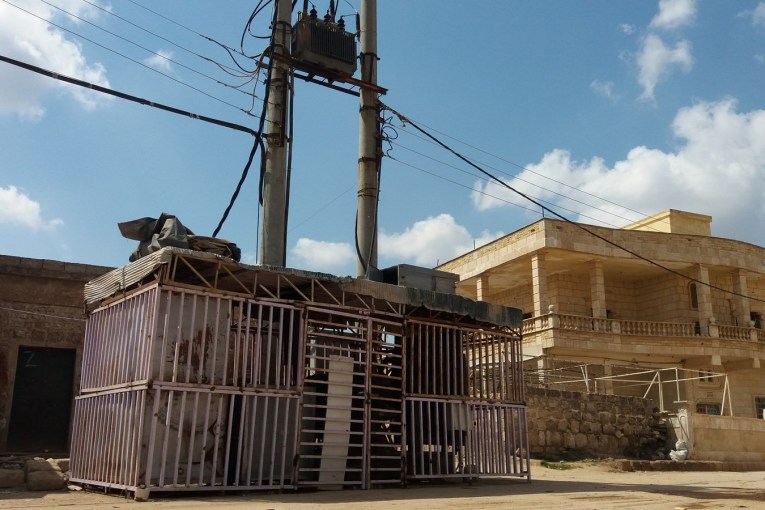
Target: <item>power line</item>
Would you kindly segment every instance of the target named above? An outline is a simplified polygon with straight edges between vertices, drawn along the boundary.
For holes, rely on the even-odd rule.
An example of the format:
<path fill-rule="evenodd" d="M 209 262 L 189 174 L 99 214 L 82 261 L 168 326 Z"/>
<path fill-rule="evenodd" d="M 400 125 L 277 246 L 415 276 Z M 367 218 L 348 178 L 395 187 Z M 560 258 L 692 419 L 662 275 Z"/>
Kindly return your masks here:
<path fill-rule="evenodd" d="M 184 116 L 199 120 L 231 129 L 245 132 L 257 137 L 257 133 L 248 127 L 194 113 L 145 99 L 74 78 L 58 73 L 2 55 L 0 55 L 0 61 L 5 62 L 30 71 L 52 78 L 69 83 L 134 102 Z"/>
<path fill-rule="evenodd" d="M 486 182 L 491 182 L 491 180 L 485 177 L 473 174 L 468 171 L 424 154 L 396 142 L 391 145 L 402 148 L 438 163 L 458 171 Z M 603 221 L 571 209 L 558 205 L 557 205 L 547 200 L 532 196 L 532 197 L 541 202 L 549 204 L 551 206 L 557 206 L 559 209 L 570 212 L 595 221 Z M 475 191 L 484 195 L 512 205 L 516 205 L 512 202 L 503 200 L 488 193 L 483 192 L 470 188 Z M 604 221 L 602 222 L 614 228 L 618 228 L 617 226 Z M 556 193 L 550 190 L 545 190 L 554 193 Z M 532 183 L 527 184 L 534 185 Z M 546 188 L 540 188 L 544 190 Z"/>
<path fill-rule="evenodd" d="M 498 172 L 509 177 L 539 189 L 568 200 L 596 210 L 609 216 L 615 217 L 628 222 L 633 222 L 634 220 L 627 218 L 616 213 L 592 204 L 587 203 L 570 196 L 542 186 L 531 181 L 512 175 L 506 171 L 487 164 L 478 160 L 466 156 L 466 158 L 475 163 Z M 449 167 L 462 171 L 460 168 L 441 161 L 396 142 L 395 145 L 409 151 Z M 597 222 L 603 223 L 618 229 L 618 226 L 602 219 L 587 215 L 578 211 L 559 206 L 560 208 Z M 405 130 L 403 131 L 409 135 L 437 146 L 433 141 Z M 475 176 L 478 178 L 488 182 L 485 177 Z M 542 201 L 552 204 L 552 202 L 540 199 Z M 652 228 L 652 230 L 659 231 L 658 229 Z"/>
<path fill-rule="evenodd" d="M 257 117 L 257 116 L 234 104 L 224 100 L 162 72 L 115 50 L 90 39 L 80 34 L 55 23 L 29 11 L 7 0 L 2 0 L 3 2 L 40 20 L 63 31 L 67 32 L 119 56 L 159 74 L 173 81 L 202 94 L 210 98 L 240 111 L 249 116 Z"/>
<path fill-rule="evenodd" d="M 254 96 L 254 94 L 245 91 L 236 86 L 231 85 L 221 81 L 214 77 L 177 61 L 167 56 L 152 50 L 116 33 L 111 31 L 68 11 L 45 0 L 38 0 L 60 11 L 73 18 L 90 25 L 110 35 L 141 49 L 151 54 L 208 79 L 216 83 L 235 90 L 248 96 Z M 82 0 L 84 1 L 90 4 L 87 0 Z"/>
<path fill-rule="evenodd" d="M 439 179 L 476 192 L 486 196 L 530 212 L 539 213 L 539 211 L 524 206 L 487 193 L 483 191 L 476 190 L 470 186 L 448 178 L 398 159 L 388 154 L 388 158 L 400 164 L 421 172 Z"/>
<path fill-rule="evenodd" d="M 170 18 L 134 0 L 126 0 L 129 2 L 144 10 L 169 22 L 183 29 L 208 41 L 218 45 L 223 48 L 238 54 L 246 58 L 252 58 L 252 56 L 247 55 L 240 51 L 232 47 L 226 45 L 216 40 Z M 88 0 L 81 0 L 88 2 Z"/>
<path fill-rule="evenodd" d="M 134 27 L 147 33 L 172 45 L 190 54 L 202 59 L 215 65 L 229 74 L 242 78 L 247 77 L 250 73 L 246 75 L 240 75 L 237 70 L 224 65 L 211 58 L 205 56 L 175 42 L 142 26 L 99 5 L 88 0 L 80 0 Z M 227 46 L 208 36 L 199 33 L 155 12 L 150 9 L 135 2 L 131 2 L 136 5 L 150 12 L 186 29 L 210 42 L 227 49 L 237 51 Z"/>
<path fill-rule="evenodd" d="M 724 293 L 760 302 L 765 302 L 765 300 L 726 289 L 684 274 L 668 267 L 642 255 L 593 231 L 582 224 L 573 221 L 546 206 L 522 192 L 516 189 L 473 162 L 400 113 L 380 102 L 381 108 L 389 111 L 398 117 L 400 121 L 409 124 L 424 135 L 455 156 L 485 175 L 493 181 L 555 216 L 561 220 L 574 226 L 594 237 L 614 247 L 669 273 Z"/>
<path fill-rule="evenodd" d="M 495 154 L 436 129 L 423 123 L 418 123 L 431 130 L 457 142 L 503 162 L 507 163 L 521 170 L 553 182 L 567 188 L 615 206 L 627 211 L 635 213 L 641 218 L 648 216 L 648 214 L 617 203 L 593 193 L 586 191 L 533 170 L 525 166 Z M 510 177 L 518 179 L 543 189 L 540 185 L 519 179 L 518 177 L 507 172 L 478 161 L 473 158 L 467 158 L 475 162 L 496 170 Z M 612 216 L 632 222 L 633 220 L 588 204 L 588 206 L 598 209 Z M 419 139 L 423 139 L 422 137 L 404 130 L 404 132 Z M 578 201 L 569 195 L 559 194 L 571 200 Z M 668 220 L 661 220 L 662 223 L 668 223 Z M 426 140 L 430 143 L 436 144 L 431 140 Z M 652 229 L 658 231 L 658 229 Z"/>

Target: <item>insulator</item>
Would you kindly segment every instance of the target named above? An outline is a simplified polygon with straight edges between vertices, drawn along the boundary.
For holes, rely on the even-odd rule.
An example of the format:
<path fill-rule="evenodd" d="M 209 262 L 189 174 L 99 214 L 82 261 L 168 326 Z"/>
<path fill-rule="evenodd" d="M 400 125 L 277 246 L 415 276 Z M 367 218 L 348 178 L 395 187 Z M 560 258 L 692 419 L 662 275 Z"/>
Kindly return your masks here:
<path fill-rule="evenodd" d="M 328 9 L 324 17 L 324 22 L 327 23 L 331 23 L 332 21 L 332 17 L 329 12 L 329 10 Z"/>
<path fill-rule="evenodd" d="M 311 20 L 317 20 L 317 11 L 315 8 L 315 6 L 312 6 L 312 8 L 309 14 Z"/>
<path fill-rule="evenodd" d="M 340 17 L 340 18 L 337 23 L 338 28 L 342 30 L 346 29 L 345 28 L 345 22 L 343 17 Z"/>

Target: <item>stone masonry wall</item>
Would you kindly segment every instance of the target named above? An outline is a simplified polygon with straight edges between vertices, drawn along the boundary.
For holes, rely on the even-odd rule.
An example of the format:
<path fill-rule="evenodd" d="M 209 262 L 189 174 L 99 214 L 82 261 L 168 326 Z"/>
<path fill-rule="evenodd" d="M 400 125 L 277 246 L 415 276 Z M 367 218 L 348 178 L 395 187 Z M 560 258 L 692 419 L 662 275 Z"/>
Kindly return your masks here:
<path fill-rule="evenodd" d="M 18 353 L 20 346 L 76 349 L 75 385 L 79 378 L 79 365 L 85 325 L 83 287 L 86 282 L 107 272 L 110 268 L 104 267 L 0 255 L 0 452 L 6 451 L 8 427 L 10 418 Z"/>
<path fill-rule="evenodd" d="M 531 454 L 558 454 L 567 450 L 574 450 L 591 455 L 606 456 L 651 458 L 656 450 L 663 447 L 665 439 L 656 429 L 657 423 L 653 416 L 651 402 L 638 397 L 631 397 L 573 392 L 541 388 L 527 387 L 529 442 Z"/>

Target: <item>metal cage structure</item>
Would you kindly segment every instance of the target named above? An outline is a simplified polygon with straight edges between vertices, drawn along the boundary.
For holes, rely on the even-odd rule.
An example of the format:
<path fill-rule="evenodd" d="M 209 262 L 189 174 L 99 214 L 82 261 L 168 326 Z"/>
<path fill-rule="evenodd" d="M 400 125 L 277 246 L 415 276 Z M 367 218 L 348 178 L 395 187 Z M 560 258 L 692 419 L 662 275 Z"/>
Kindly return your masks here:
<path fill-rule="evenodd" d="M 388 484 L 406 484 L 408 480 L 508 476 L 530 479 L 519 312 L 461 298 L 348 278 L 284 269 L 242 265 L 221 257 L 175 249 L 165 249 L 89 283 L 85 293 L 90 311 L 87 322 L 80 393 L 75 400 L 71 453 L 71 482 L 148 496 L 150 492 L 268 490 L 307 487 L 367 489 Z"/>

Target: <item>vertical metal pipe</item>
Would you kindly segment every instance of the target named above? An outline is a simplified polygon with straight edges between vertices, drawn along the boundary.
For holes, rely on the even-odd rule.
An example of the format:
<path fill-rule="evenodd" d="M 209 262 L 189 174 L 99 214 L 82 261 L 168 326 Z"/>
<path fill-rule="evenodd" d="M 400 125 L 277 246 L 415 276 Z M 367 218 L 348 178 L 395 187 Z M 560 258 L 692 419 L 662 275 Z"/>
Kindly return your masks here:
<path fill-rule="evenodd" d="M 256 429 L 256 424 L 260 423 L 260 416 L 258 408 L 258 395 L 254 395 L 246 398 L 252 398 L 251 410 L 252 415 L 250 421 L 250 429 L 248 439 L 248 455 L 246 463 L 246 485 L 250 485 L 252 478 L 252 467 L 253 457 L 255 449 L 255 445 L 254 441 Z M 259 451 L 262 456 L 263 451 L 263 445 L 260 445 Z M 258 479 L 257 486 L 261 485 L 260 479 Z"/>
<path fill-rule="evenodd" d="M 192 370 L 192 361 L 193 357 L 194 341 L 196 322 L 198 296 L 192 293 L 191 298 L 192 301 L 191 306 L 191 320 L 188 329 L 188 333 L 186 359 L 186 366 L 184 382 L 189 383 Z"/>
<path fill-rule="evenodd" d="M 267 345 L 266 346 L 266 357 L 265 361 L 266 365 L 265 378 L 265 386 L 267 389 L 270 385 L 271 352 L 271 346 L 273 334 L 274 308 L 273 306 L 269 308 L 269 321 L 268 330 L 266 338 Z"/>
<path fill-rule="evenodd" d="M 191 426 L 189 432 L 188 452 L 187 453 L 186 474 L 185 485 L 190 487 L 191 481 L 192 461 L 194 453 L 194 447 L 196 443 L 197 436 L 196 427 L 199 410 L 199 391 L 194 391 L 194 402 Z"/>
<path fill-rule="evenodd" d="M 145 476 L 144 483 L 146 487 L 151 487 L 151 478 L 153 474 L 153 462 L 155 454 L 156 440 L 156 430 L 159 419 L 158 415 L 159 409 L 159 405 L 161 390 L 149 390 L 154 392 L 154 401 L 153 403 L 150 434 L 146 457 Z"/>
<path fill-rule="evenodd" d="M 215 422 L 213 442 L 213 457 L 211 469 L 211 480 L 210 485 L 213 486 L 217 484 L 217 473 L 219 449 L 221 438 L 221 434 L 223 427 L 223 407 L 225 398 L 232 398 L 224 394 L 218 394 L 217 412 Z M 221 481 L 221 485 L 226 485 L 226 480 L 225 478 Z"/>
<path fill-rule="evenodd" d="M 283 361 L 283 338 L 285 310 L 282 306 L 279 309 L 279 326 L 277 334 L 277 342 L 275 358 L 275 389 L 279 390 L 281 386 L 281 372 Z"/>
<path fill-rule="evenodd" d="M 197 483 L 200 487 L 204 485 L 205 461 L 205 456 L 208 451 L 208 433 L 211 400 L 213 392 L 209 391 L 206 395 L 205 413 L 202 432 L 202 444 L 201 444 L 199 461 L 200 469 Z M 214 472 L 211 476 L 210 486 L 214 484 Z"/>
<path fill-rule="evenodd" d="M 164 486 L 165 482 L 166 468 L 168 448 L 171 426 L 170 428 L 174 395 L 174 391 L 170 390 L 167 394 L 167 404 L 165 421 L 164 426 L 160 470 L 160 474 L 158 482 L 158 486 L 160 487 Z"/>
<path fill-rule="evenodd" d="M 168 346 L 170 331 L 169 332 L 170 324 L 171 306 L 173 301 L 172 298 L 173 293 L 169 291 L 166 291 L 166 299 L 162 337 L 162 344 L 160 350 L 160 354 L 156 361 L 158 364 L 158 378 L 161 382 L 165 380 L 164 376 Z M 152 371 L 150 378 L 154 378 L 156 374 Z"/>
<path fill-rule="evenodd" d="M 141 461 L 143 449 L 144 421 L 146 406 L 147 404 L 146 399 L 147 389 L 141 389 L 138 393 L 139 398 L 136 406 L 134 410 L 137 425 L 135 429 L 135 434 L 132 445 L 131 459 L 133 463 L 131 476 L 130 485 L 137 486 L 139 481 Z"/>
<path fill-rule="evenodd" d="M 271 443 L 271 458 L 269 476 L 269 485 L 274 485 L 274 471 L 277 447 L 276 440 L 276 434 Z M 279 404 L 281 397 L 274 396 L 270 398 L 273 402 L 274 408 L 274 413 L 272 425 L 272 430 L 276 433 L 278 425 L 279 413 Z"/>
<path fill-rule="evenodd" d="M 199 364 L 197 370 L 196 382 L 201 385 L 205 380 L 204 376 L 205 372 L 205 363 L 207 348 L 208 331 L 210 331 L 209 316 L 209 296 L 205 295 L 204 300 L 203 317 L 202 326 L 200 329 L 201 342 L 200 343 Z"/>

